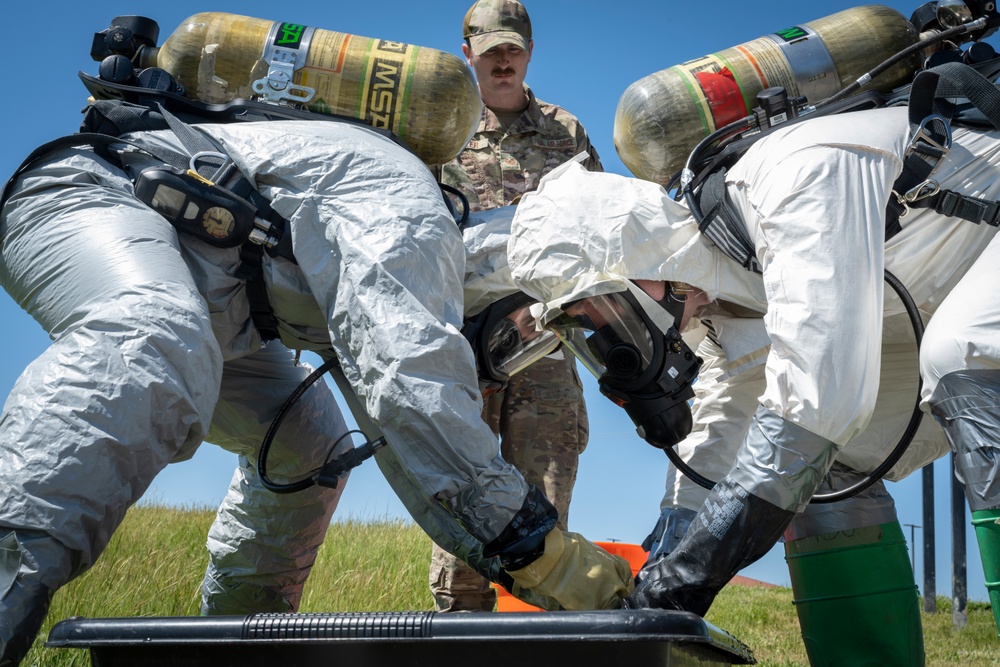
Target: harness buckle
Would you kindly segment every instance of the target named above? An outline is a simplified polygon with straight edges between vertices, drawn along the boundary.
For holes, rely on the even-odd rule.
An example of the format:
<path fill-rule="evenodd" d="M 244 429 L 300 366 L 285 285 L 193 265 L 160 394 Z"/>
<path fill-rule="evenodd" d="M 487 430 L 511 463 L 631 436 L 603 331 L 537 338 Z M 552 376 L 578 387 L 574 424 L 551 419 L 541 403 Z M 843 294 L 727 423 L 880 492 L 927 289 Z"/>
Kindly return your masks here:
<path fill-rule="evenodd" d="M 952 146 L 952 137 L 950 125 L 947 119 L 938 114 L 930 114 L 922 120 L 916 129 L 904 153 L 904 159 L 915 153 L 921 158 L 933 165 L 928 175 L 933 174 L 937 169 L 941 161 L 947 154 Z M 944 127 L 944 138 L 938 141 L 937 136 L 929 126 L 933 122 L 938 122 Z"/>
<path fill-rule="evenodd" d="M 940 192 L 940 184 L 931 179 L 928 179 L 907 191 L 900 200 L 900 203 L 905 205 L 913 203 L 934 195 Z"/>
<path fill-rule="evenodd" d="M 232 158 L 228 155 L 217 151 L 202 151 L 196 153 L 190 158 L 188 168 L 195 176 L 204 181 L 209 185 L 213 185 L 223 182 L 229 175 L 229 169 L 233 166 L 234 162 Z M 207 166 L 215 167 L 215 171 L 209 176 L 200 176 L 199 166 L 204 163 Z"/>

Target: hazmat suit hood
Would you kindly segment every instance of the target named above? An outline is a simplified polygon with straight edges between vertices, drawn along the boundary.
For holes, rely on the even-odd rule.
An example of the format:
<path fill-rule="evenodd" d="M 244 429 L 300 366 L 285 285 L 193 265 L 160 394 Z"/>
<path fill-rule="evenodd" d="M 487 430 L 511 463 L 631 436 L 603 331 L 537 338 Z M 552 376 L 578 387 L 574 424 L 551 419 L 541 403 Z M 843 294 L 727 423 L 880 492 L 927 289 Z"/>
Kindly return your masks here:
<path fill-rule="evenodd" d="M 545 303 L 547 320 L 564 304 L 588 297 L 624 291 L 632 279 L 679 281 L 697 287 L 714 300 L 721 292 L 730 300 L 762 312 L 765 308 L 764 288 L 760 278 L 738 266 L 703 238 L 687 206 L 672 200 L 664 188 L 655 183 L 608 173 L 590 172 L 572 161 L 544 176 L 537 190 L 524 196 L 514 216 L 508 248 L 509 261 L 514 281 L 527 293 Z"/>

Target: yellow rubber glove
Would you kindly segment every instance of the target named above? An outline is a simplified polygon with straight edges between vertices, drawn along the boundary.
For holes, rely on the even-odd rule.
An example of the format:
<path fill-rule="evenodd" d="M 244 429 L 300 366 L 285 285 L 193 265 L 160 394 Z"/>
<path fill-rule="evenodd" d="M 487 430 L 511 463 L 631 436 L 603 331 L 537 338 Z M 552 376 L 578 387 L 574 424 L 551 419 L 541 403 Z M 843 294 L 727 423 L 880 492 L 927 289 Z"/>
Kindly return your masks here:
<path fill-rule="evenodd" d="M 611 554 L 590 542 L 577 533 L 564 532 L 554 527 L 546 536 L 542 555 L 526 567 L 509 572 L 515 583 L 515 596 L 518 586 L 555 599 L 564 609 L 574 611 L 620 608 L 633 588 L 633 578 L 629 563 L 623 558 Z"/>

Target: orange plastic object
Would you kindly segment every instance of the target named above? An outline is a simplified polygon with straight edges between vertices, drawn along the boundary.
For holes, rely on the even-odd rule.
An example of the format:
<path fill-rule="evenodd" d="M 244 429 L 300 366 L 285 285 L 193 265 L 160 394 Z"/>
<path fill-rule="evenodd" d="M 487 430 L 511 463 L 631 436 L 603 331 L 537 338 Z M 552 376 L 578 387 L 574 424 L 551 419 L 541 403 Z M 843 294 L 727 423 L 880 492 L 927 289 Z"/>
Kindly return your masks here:
<path fill-rule="evenodd" d="M 596 545 L 615 555 L 621 556 L 629 562 L 633 575 L 639 571 L 645 562 L 648 555 L 639 545 L 616 542 L 595 542 Z M 491 584 L 497 592 L 497 611 L 504 612 L 534 612 L 543 610 L 519 600 L 497 584 Z"/>

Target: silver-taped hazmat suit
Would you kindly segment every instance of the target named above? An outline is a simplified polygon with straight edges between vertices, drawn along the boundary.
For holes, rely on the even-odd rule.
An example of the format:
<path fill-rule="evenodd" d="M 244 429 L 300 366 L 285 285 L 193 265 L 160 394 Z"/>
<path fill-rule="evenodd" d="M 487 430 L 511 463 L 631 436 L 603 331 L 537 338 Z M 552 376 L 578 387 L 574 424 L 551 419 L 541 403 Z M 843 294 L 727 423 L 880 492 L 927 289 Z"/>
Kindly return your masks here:
<path fill-rule="evenodd" d="M 208 437 L 244 456 L 210 536 L 212 559 L 205 585 L 220 571 L 258 589 L 237 603 L 292 609 L 339 492 L 319 489 L 255 505 L 267 516 L 249 516 L 240 506 L 248 489 L 256 488 L 254 446 L 288 392 L 306 373 L 291 365 L 291 353 L 277 345 L 264 347 L 251 321 L 244 284 L 233 276 L 240 254 L 177 233 L 165 220 L 133 198 L 131 180 L 123 170 L 87 150 L 65 149 L 47 156 L 19 178 L 2 213 L 0 283 L 50 333 L 54 344 L 27 368 L 7 400 L 0 423 L 0 532 L 15 538 L 19 563 L 0 584 L 2 623 L 25 604 L 34 605 L 94 563 L 127 511 L 167 463 L 187 457 Z M 335 122 L 282 122 L 204 127 L 289 222 L 297 263 L 265 257 L 263 271 L 284 346 L 336 355 L 353 390 L 390 443 L 376 458 L 414 517 L 439 541 L 474 560 L 523 504 L 527 488 L 520 476 L 498 456 L 496 440 L 478 417 L 481 406 L 471 351 L 461 334 L 463 242 L 430 174 L 417 159 L 374 131 Z M 316 468 L 345 428 L 322 382 L 306 393 L 293 426 L 275 442 L 274 473 L 278 482 Z M 131 169 L 144 167 L 149 157 L 125 147 L 120 160 Z M 267 564 L 259 580 L 245 566 L 255 550 Z M 147 133 L 142 140 L 180 147 L 171 133 Z M 293 517 L 294 534 L 273 535 L 283 518 Z"/>

